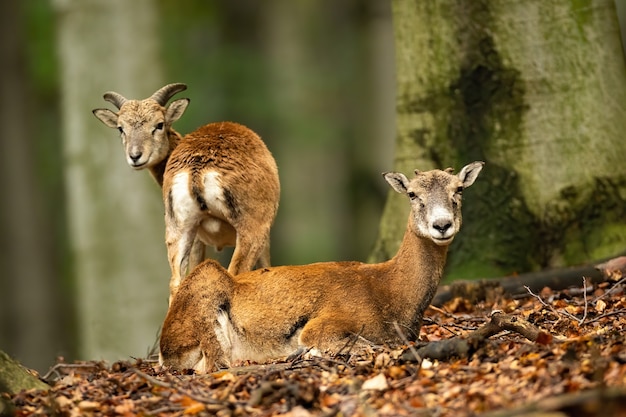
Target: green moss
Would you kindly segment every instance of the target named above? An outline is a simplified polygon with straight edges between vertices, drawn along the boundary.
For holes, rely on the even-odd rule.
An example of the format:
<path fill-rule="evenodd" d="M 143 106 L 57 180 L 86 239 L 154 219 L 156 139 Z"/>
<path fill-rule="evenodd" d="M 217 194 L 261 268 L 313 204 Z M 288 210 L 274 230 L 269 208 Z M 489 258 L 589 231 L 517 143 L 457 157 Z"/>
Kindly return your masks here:
<path fill-rule="evenodd" d="M 458 279 L 468 279 L 468 277 L 479 279 L 485 277 L 494 277 L 506 275 L 505 271 L 491 263 L 485 262 L 479 259 L 470 259 L 459 267 L 445 274 L 444 283 L 451 282 Z"/>
<path fill-rule="evenodd" d="M 607 258 L 622 253 L 626 250 L 626 224 L 622 223 L 614 223 L 606 224 L 600 229 L 596 229 L 588 238 L 590 248 L 589 257 L 592 260 L 597 260 Z"/>
<path fill-rule="evenodd" d="M 580 34 L 585 38 L 584 33 L 585 35 L 584 27 L 591 21 L 592 13 L 593 13 L 592 0 L 571 0 L 571 14 L 574 18 L 578 27 Z"/>
<path fill-rule="evenodd" d="M 0 350 L 0 392 L 6 392 L 12 394 L 16 394 L 23 390 L 47 390 L 51 387 L 36 377 L 32 375 L 20 364 L 9 356 L 4 352 Z"/>
<path fill-rule="evenodd" d="M 555 249 L 556 254 L 562 253 L 565 264 L 576 264 L 599 259 L 615 255 L 626 250 L 626 195 L 626 177 L 616 178 L 594 178 L 591 183 L 583 184 L 577 188 L 571 187 L 561 192 L 560 198 L 551 205 L 549 213 L 547 226 L 560 236 Z"/>

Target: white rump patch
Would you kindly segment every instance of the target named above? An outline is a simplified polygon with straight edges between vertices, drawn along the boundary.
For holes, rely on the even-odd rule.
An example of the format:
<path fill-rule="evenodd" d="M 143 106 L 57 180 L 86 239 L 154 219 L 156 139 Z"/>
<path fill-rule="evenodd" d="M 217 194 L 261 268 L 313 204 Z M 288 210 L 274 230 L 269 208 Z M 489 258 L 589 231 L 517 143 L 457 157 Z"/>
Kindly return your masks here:
<path fill-rule="evenodd" d="M 191 194 L 190 185 L 190 174 L 184 171 L 176 174 L 172 180 L 171 195 L 173 212 L 178 222 L 184 219 L 193 219 L 197 221 L 199 215 L 203 215 L 201 211 L 195 196 Z M 207 207 L 208 214 L 219 219 L 226 219 L 228 212 L 218 172 L 210 171 L 205 174 L 204 179 L 204 190 L 203 197 Z M 218 231 L 220 227 L 219 221 L 215 224 L 209 224 L 203 225 L 207 230 L 214 233 Z"/>
<path fill-rule="evenodd" d="M 211 214 L 220 218 L 227 218 L 228 210 L 225 202 L 223 189 L 221 183 L 219 172 L 213 171 L 208 171 L 204 177 L 204 199 Z"/>
<path fill-rule="evenodd" d="M 191 195 L 189 187 L 189 172 L 179 172 L 174 176 L 170 192 L 172 200 L 172 207 L 175 218 L 179 221 L 192 218 L 200 211 L 195 200 Z"/>

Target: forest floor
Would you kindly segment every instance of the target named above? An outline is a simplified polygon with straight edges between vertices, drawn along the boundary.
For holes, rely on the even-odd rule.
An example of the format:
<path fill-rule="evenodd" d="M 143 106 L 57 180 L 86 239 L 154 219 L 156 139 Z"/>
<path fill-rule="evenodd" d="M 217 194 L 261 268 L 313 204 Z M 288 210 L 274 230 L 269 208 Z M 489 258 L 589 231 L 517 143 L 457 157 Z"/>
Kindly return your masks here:
<path fill-rule="evenodd" d="M 249 364 L 208 375 L 166 372 L 153 361 L 140 359 L 108 365 L 99 362 L 57 363 L 44 378 L 51 386 L 50 391 L 25 391 L 11 397 L 17 416 L 32 415 L 144 415 L 293 416 L 540 416 L 626 416 L 626 279 L 619 270 L 607 271 L 605 281 L 591 285 L 581 277 L 578 287 L 557 291 L 548 288 L 513 298 L 501 294 L 476 303 L 457 296 L 441 306 L 428 308 L 419 342 L 392 349 L 385 347 L 348 348 L 345 354 L 325 358 L 313 357 L 261 365 Z"/>

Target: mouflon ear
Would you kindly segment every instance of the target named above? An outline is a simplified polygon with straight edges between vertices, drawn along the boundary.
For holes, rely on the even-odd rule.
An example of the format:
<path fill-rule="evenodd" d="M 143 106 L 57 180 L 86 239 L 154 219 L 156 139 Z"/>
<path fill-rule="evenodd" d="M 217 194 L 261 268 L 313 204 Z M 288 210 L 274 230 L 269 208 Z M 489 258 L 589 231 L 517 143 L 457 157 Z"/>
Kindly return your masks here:
<path fill-rule="evenodd" d="M 107 126 L 111 128 L 117 129 L 118 114 L 109 109 L 103 108 L 99 108 L 92 111 L 95 116 L 103 123 Z"/>
<path fill-rule="evenodd" d="M 463 183 L 463 187 L 466 188 L 472 185 L 481 171 L 485 163 L 481 161 L 476 161 L 469 164 L 462 168 L 458 175 Z"/>
<path fill-rule="evenodd" d="M 382 174 L 385 179 L 391 186 L 395 191 L 402 194 L 406 194 L 409 182 L 407 178 L 404 174 L 396 172 L 387 172 Z"/>
<path fill-rule="evenodd" d="M 165 117 L 168 123 L 171 124 L 179 119 L 183 114 L 189 104 L 190 99 L 186 98 L 181 98 L 183 99 L 178 99 L 172 102 L 167 106 L 166 111 Z"/>

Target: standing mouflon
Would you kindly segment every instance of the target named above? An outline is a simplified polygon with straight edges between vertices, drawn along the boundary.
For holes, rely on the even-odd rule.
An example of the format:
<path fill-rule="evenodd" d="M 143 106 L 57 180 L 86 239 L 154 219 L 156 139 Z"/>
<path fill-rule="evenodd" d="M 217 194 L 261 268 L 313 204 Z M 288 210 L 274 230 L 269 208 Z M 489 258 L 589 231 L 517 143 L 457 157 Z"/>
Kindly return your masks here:
<path fill-rule="evenodd" d="M 94 109 L 93 114 L 106 125 L 120 131 L 128 164 L 135 169 L 148 169 L 162 188 L 165 207 L 166 241 L 172 276 L 170 283 L 170 303 L 186 271 L 194 268 L 204 257 L 204 244 L 220 249 L 226 246 L 236 246 L 228 270 L 233 275 L 252 270 L 257 263 L 262 267 L 270 266 L 270 230 L 277 212 L 280 195 L 280 187 L 276 163 L 267 147 L 258 135 L 243 125 L 231 122 L 218 122 L 205 125 L 182 137 L 171 125 L 180 118 L 189 104 L 189 99 L 179 99 L 166 104 L 173 95 L 186 89 L 186 84 L 167 84 L 145 100 L 130 100 L 115 92 L 106 92 L 103 97 L 119 109 L 118 114 L 109 109 Z"/>

